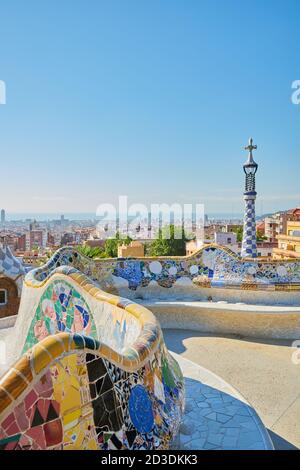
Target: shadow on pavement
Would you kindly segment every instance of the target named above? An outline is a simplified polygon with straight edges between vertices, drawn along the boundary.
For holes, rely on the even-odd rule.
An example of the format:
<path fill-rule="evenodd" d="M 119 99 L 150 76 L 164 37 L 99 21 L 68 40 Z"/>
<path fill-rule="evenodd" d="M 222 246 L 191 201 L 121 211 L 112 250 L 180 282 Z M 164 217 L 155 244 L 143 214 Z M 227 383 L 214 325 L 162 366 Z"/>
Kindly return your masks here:
<path fill-rule="evenodd" d="M 268 432 L 273 443 L 275 450 L 298 450 L 298 448 L 277 434 L 272 431 L 268 429 Z"/>

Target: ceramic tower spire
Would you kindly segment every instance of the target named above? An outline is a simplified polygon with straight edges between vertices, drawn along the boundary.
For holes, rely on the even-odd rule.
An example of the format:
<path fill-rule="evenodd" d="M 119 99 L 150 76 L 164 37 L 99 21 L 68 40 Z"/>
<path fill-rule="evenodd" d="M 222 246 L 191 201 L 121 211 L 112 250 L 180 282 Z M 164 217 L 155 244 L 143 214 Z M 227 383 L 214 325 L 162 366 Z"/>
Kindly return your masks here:
<path fill-rule="evenodd" d="M 245 204 L 243 237 L 241 253 L 241 257 L 251 257 L 253 258 L 257 256 L 256 227 L 255 208 L 256 193 L 255 188 L 255 176 L 259 165 L 254 161 L 252 152 L 257 149 L 257 145 L 253 145 L 253 139 L 250 137 L 248 146 L 244 149 L 249 151 L 248 159 L 243 166 L 245 177 L 245 185 L 244 198 Z"/>

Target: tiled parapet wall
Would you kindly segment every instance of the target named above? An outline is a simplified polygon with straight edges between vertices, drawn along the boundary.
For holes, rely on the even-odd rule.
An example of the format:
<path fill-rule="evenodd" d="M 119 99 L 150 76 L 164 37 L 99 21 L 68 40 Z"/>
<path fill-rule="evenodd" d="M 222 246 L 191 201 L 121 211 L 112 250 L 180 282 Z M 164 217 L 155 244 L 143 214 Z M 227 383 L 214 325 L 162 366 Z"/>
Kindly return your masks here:
<path fill-rule="evenodd" d="M 149 342 L 148 347 L 142 341 L 135 344 L 136 349 L 129 348 L 122 356 L 93 338 L 77 334 L 60 333 L 45 338 L 26 352 L 0 381 L 0 448 L 9 450 L 18 449 L 90 449 L 98 450 L 115 449 L 168 449 L 171 440 L 177 433 L 181 419 L 183 404 L 183 381 L 180 369 L 174 359 L 170 357 L 159 334 L 154 342 Z"/>
<path fill-rule="evenodd" d="M 212 244 L 203 248 L 196 253 L 187 257 L 170 257 L 127 259 L 112 259 L 90 260 L 68 247 L 60 249 L 56 253 L 46 265 L 30 272 L 26 279 L 35 285 L 40 285 L 58 266 L 67 265 L 76 267 L 98 283 L 103 289 L 118 292 L 120 285 L 126 286 L 130 292 L 139 289 L 146 290 L 155 284 L 162 288 L 172 288 L 178 286 L 182 283 L 188 281 L 202 287 L 227 288 L 254 290 L 300 291 L 300 261 L 291 261 L 251 259 L 242 259 L 226 248 Z"/>

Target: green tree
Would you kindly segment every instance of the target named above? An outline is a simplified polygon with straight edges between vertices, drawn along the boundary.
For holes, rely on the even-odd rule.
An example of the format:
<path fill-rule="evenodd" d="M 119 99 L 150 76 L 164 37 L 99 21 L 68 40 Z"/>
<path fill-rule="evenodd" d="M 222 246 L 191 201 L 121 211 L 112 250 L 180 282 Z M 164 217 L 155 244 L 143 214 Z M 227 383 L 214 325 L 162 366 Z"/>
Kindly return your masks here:
<path fill-rule="evenodd" d="M 243 238 L 243 228 L 241 227 L 238 228 L 233 231 L 237 234 L 237 242 L 242 242 Z M 257 231 L 256 234 L 256 238 L 258 242 L 264 241 L 267 240 L 267 237 L 263 235 L 264 234 L 260 231 Z"/>
<path fill-rule="evenodd" d="M 116 238 L 111 238 L 106 240 L 104 248 L 107 255 L 107 257 L 117 257 L 118 255 L 118 246 L 123 244 L 128 245 L 131 243 L 132 239 L 128 236 L 125 238 L 121 238 L 119 232 L 116 233 Z"/>
<path fill-rule="evenodd" d="M 260 242 L 267 240 L 267 238 L 261 231 L 257 231 L 256 236 L 257 241 Z"/>
<path fill-rule="evenodd" d="M 91 247 L 87 245 L 80 245 L 75 248 L 84 255 L 90 258 L 103 258 L 118 257 L 118 245 L 123 244 L 129 245 L 132 240 L 128 235 L 126 238 L 121 238 L 118 232 L 116 234 L 116 238 L 110 238 L 106 240 L 103 247 Z"/>
<path fill-rule="evenodd" d="M 150 244 L 147 251 L 149 252 L 150 256 L 180 256 L 185 255 L 186 251 L 185 247 L 187 239 L 183 227 L 175 227 L 172 223 L 172 225 L 164 227 L 161 229 L 159 229 L 158 237 Z"/>
<path fill-rule="evenodd" d="M 105 242 L 104 249 L 106 253 L 107 257 L 117 257 L 118 247 L 119 242 L 118 239 L 107 239 Z"/>
<path fill-rule="evenodd" d="M 235 234 L 236 232 L 237 237 L 237 241 L 238 243 L 242 242 L 243 236 L 243 228 L 241 227 L 236 228 L 235 230 L 233 230 Z"/>
<path fill-rule="evenodd" d="M 92 247 L 88 245 L 80 245 L 75 248 L 82 254 L 90 258 L 104 258 L 107 256 L 103 247 Z"/>

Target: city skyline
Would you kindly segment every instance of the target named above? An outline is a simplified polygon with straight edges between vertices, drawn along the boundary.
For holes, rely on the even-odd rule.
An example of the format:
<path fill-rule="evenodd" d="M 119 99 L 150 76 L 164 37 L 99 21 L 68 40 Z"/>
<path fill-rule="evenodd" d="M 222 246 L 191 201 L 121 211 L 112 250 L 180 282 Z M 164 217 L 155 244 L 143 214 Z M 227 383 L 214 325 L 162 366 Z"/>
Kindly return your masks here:
<path fill-rule="evenodd" d="M 1 184 L 0 197 L 7 214 L 25 212 L 94 213 L 101 202 L 115 203 L 119 195 L 126 194 L 132 202 L 149 203 L 204 203 L 207 213 L 243 214 L 242 186 L 243 182 L 242 166 L 247 156 L 243 149 L 251 135 L 258 146 L 256 158 L 260 167 L 257 183 L 257 215 L 300 206 L 300 193 L 297 189 L 299 143 L 297 137 L 300 114 L 300 107 L 292 103 L 292 83 L 298 78 L 297 51 L 297 15 L 300 11 L 300 5 L 291 0 L 285 3 L 275 1 L 251 2 L 251 17 L 247 5 L 234 1 L 189 2 L 189 6 L 178 1 L 152 2 L 148 5 L 142 2 L 130 1 L 130 8 L 122 2 L 92 2 L 89 10 L 84 2 L 40 5 L 30 0 L 31 9 L 19 0 L 1 6 L 2 27 L 0 33 L 0 79 L 6 83 L 6 104 L 0 106 L 2 173 L 6 175 Z"/>

